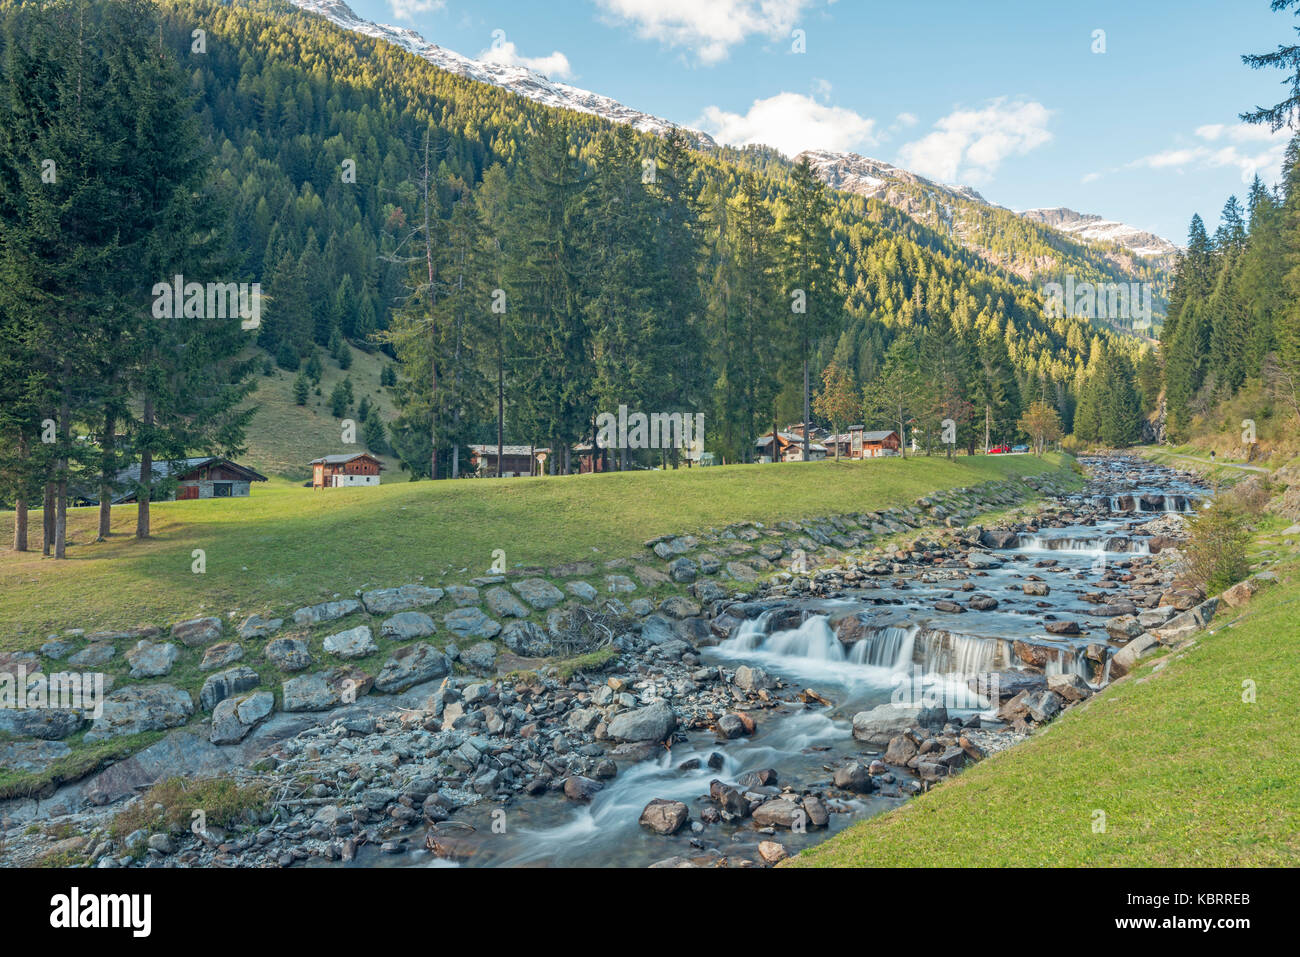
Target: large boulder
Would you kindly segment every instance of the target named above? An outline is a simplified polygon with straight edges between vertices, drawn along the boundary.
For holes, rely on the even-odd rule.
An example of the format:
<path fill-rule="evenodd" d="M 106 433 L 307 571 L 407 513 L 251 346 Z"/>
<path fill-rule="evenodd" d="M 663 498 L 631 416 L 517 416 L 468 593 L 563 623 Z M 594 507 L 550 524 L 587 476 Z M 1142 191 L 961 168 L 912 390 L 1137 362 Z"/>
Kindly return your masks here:
<path fill-rule="evenodd" d="M 689 810 L 683 802 L 663 799 L 654 799 L 648 803 L 642 812 L 639 821 L 641 825 L 659 834 L 670 835 L 681 829 L 689 819 Z"/>
<path fill-rule="evenodd" d="M 36 739 L 50 741 L 64 738 L 80 730 L 85 720 L 81 712 L 69 709 L 37 708 L 0 708 L 0 733 L 22 739 Z"/>
<path fill-rule="evenodd" d="M 507 624 L 501 634 L 501 641 L 509 650 L 522 657 L 544 657 L 550 655 L 553 650 L 552 642 L 547 632 L 535 623 L 526 621 L 514 621 Z"/>
<path fill-rule="evenodd" d="M 1149 632 L 1140 635 L 1132 640 L 1112 656 L 1110 663 L 1110 670 L 1111 676 L 1117 678 L 1126 675 L 1146 653 L 1159 644 L 1159 639 L 1153 634 Z"/>
<path fill-rule="evenodd" d="M 282 671 L 290 673 L 305 670 L 312 662 L 308 642 L 302 639 L 294 638 L 279 638 L 268 643 L 264 651 L 266 658 Z"/>
<path fill-rule="evenodd" d="M 397 649 L 384 665 L 375 681 L 375 687 L 382 692 L 397 693 L 422 682 L 447 675 L 450 671 L 450 663 L 447 656 L 430 644 L 423 642 Z"/>
<path fill-rule="evenodd" d="M 487 590 L 484 597 L 489 610 L 494 615 L 498 617 L 526 618 L 530 612 L 529 607 L 507 589 L 503 587 L 497 586 Z"/>
<path fill-rule="evenodd" d="M 495 671 L 496 660 L 498 652 L 497 646 L 489 641 L 482 641 L 460 651 L 459 658 L 462 664 L 474 671 L 481 673 L 490 673 Z"/>
<path fill-rule="evenodd" d="M 666 701 L 658 700 L 644 707 L 619 714 L 608 723 L 607 732 L 612 739 L 622 742 L 655 742 L 664 740 L 677 725 L 677 717 L 671 706 Z"/>
<path fill-rule="evenodd" d="M 1253 576 L 1236 584 L 1224 591 L 1220 597 L 1224 603 L 1231 607 L 1239 607 L 1249 602 L 1260 589 L 1276 581 L 1276 576 L 1272 573 L 1265 572 Z"/>
<path fill-rule="evenodd" d="M 111 737 L 172 728 L 186 723 L 194 712 L 193 701 L 187 692 L 165 684 L 135 685 L 111 693 L 103 703 L 102 712 L 84 738 L 89 742 L 104 740 Z"/>
<path fill-rule="evenodd" d="M 777 798 L 765 802 L 753 811 L 753 821 L 761 827 L 781 827 L 793 830 L 797 823 L 806 821 L 806 815 L 801 805 L 784 798 Z"/>
<path fill-rule="evenodd" d="M 1169 645 L 1179 643 L 1197 632 L 1206 628 L 1215 615 L 1219 602 L 1219 598 L 1211 598 L 1184 612 L 1173 617 L 1164 625 L 1151 629 L 1162 644 Z"/>
<path fill-rule="evenodd" d="M 235 698 L 228 698 L 219 703 L 213 713 L 210 732 L 210 742 L 219 745 L 238 743 L 273 711 L 274 705 L 274 695 L 268 691 L 261 691 Z"/>
<path fill-rule="evenodd" d="M 866 744 L 881 746 L 886 746 L 898 734 L 917 726 L 917 709 L 906 708 L 891 704 L 882 704 L 868 711 L 860 712 L 854 715 L 852 723 L 852 734 L 854 739 Z"/>
<path fill-rule="evenodd" d="M 282 626 L 284 619 L 269 619 L 257 614 L 249 615 L 238 627 L 237 634 L 242 639 L 256 639 L 268 637 Z"/>

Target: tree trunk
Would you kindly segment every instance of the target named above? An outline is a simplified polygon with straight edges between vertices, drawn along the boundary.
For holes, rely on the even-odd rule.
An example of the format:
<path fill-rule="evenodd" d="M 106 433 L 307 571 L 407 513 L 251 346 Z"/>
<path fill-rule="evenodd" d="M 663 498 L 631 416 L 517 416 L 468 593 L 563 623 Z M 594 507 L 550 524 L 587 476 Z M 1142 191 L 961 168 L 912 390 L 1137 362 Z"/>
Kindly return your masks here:
<path fill-rule="evenodd" d="M 137 495 L 137 520 L 136 539 L 149 539 L 151 532 L 151 515 L 150 511 L 151 499 L 153 425 L 155 417 L 153 398 L 149 396 L 144 399 L 141 420 L 142 430 L 147 437 L 142 447 L 139 478 L 140 482 Z"/>
<path fill-rule="evenodd" d="M 115 417 L 110 410 L 105 415 L 105 432 L 101 442 L 102 451 L 98 533 L 96 541 L 105 541 L 111 534 L 111 512 L 113 493 L 112 482 L 116 474 L 115 433 Z"/>
<path fill-rule="evenodd" d="M 71 373 L 70 362 L 65 360 L 63 367 L 63 390 L 59 414 L 59 423 L 61 438 L 64 443 L 58 459 L 57 476 L 54 556 L 57 560 L 66 558 L 68 473 L 70 466 L 69 454 L 66 444 L 71 435 L 70 418 L 70 385 Z"/>
<path fill-rule="evenodd" d="M 28 505 L 25 497 L 19 495 L 15 501 L 15 514 L 13 548 L 17 552 L 28 552 Z"/>
<path fill-rule="evenodd" d="M 805 340 L 804 347 L 803 374 L 803 405 L 804 461 L 810 461 L 810 428 L 809 383 L 809 366 L 807 356 L 808 347 Z"/>
<path fill-rule="evenodd" d="M 47 557 L 51 555 L 53 547 L 55 526 L 55 498 L 54 483 L 48 482 L 44 486 L 43 501 L 43 555 Z"/>

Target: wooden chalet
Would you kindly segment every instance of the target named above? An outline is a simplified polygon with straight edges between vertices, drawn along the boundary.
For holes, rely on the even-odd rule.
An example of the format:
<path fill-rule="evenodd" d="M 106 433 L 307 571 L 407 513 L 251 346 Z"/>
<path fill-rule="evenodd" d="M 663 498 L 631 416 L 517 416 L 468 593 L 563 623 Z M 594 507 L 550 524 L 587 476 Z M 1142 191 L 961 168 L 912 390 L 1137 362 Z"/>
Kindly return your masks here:
<path fill-rule="evenodd" d="M 377 458 L 367 452 L 328 455 L 314 460 L 310 463 L 312 469 L 312 487 L 319 488 L 370 486 L 380 485 L 380 473 L 384 468 Z"/>

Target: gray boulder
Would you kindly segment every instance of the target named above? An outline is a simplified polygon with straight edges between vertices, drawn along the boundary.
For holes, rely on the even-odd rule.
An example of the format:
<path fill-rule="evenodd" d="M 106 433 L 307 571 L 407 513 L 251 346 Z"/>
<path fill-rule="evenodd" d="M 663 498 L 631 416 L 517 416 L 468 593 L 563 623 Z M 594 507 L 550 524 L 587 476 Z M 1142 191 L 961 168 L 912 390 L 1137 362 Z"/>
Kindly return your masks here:
<path fill-rule="evenodd" d="M 345 631 L 329 635 L 324 639 L 322 647 L 326 652 L 346 660 L 364 657 L 378 650 L 378 645 L 374 642 L 369 626 L 361 625 Z"/>
<path fill-rule="evenodd" d="M 530 605 L 537 610 L 546 610 L 563 600 L 563 594 L 560 590 L 543 579 L 537 578 L 532 578 L 513 583 L 514 590 Z"/>
<path fill-rule="evenodd" d="M 171 629 L 171 637 L 181 642 L 188 647 L 194 647 L 205 646 L 221 639 L 223 635 L 223 624 L 220 618 L 214 617 L 202 617 L 179 622 L 173 625 Z"/>
<path fill-rule="evenodd" d="M 489 610 L 492 614 L 501 617 L 526 618 L 530 612 L 528 606 L 506 588 L 498 586 L 488 589 L 485 595 L 485 600 Z"/>
<path fill-rule="evenodd" d="M 175 727 L 187 722 L 194 712 L 193 701 L 187 692 L 165 684 L 131 686 L 114 692 L 104 700 L 101 715 L 86 734 L 85 741 L 99 741 L 107 738 Z"/>
<path fill-rule="evenodd" d="M 362 608 L 361 602 L 354 599 L 345 599 L 326 602 L 296 610 L 293 615 L 294 623 L 298 625 L 311 625 L 340 618 L 358 611 Z"/>
<path fill-rule="evenodd" d="M 124 656 L 131 667 L 130 676 L 137 679 L 163 676 L 169 674 L 179 656 L 179 650 L 174 643 L 156 643 L 143 639 Z"/>
<path fill-rule="evenodd" d="M 375 681 L 375 688 L 386 693 L 397 693 L 419 683 L 449 674 L 451 666 L 447 656 L 430 644 L 423 642 L 397 649 L 384 665 Z"/>
<path fill-rule="evenodd" d="M 381 627 L 381 635 L 385 638 L 397 640 L 407 640 L 429 636 L 436 633 L 436 625 L 431 617 L 425 613 L 414 611 L 405 611 L 394 615 L 386 620 Z"/>
<path fill-rule="evenodd" d="M 444 625 L 456 636 L 466 638 L 490 638 L 496 636 L 501 630 L 500 624 L 486 615 L 482 610 L 476 607 L 457 608 L 443 616 Z"/>
<path fill-rule="evenodd" d="M 205 681 L 200 693 L 200 708 L 205 711 L 214 709 L 217 704 L 226 699 L 257 687 L 260 683 L 260 677 L 255 671 L 247 666 L 238 666 L 212 675 Z"/>
<path fill-rule="evenodd" d="M 214 710 L 211 722 L 210 741 L 219 745 L 238 743 L 273 711 L 274 705 L 274 695 L 268 691 L 261 691 L 244 696 L 228 698 L 220 702 Z"/>
<path fill-rule="evenodd" d="M 442 589 L 416 584 L 409 584 L 395 588 L 379 589 L 366 592 L 361 596 L 366 608 L 372 614 L 389 614 L 435 604 L 442 598 L 444 593 Z"/>
<path fill-rule="evenodd" d="M 303 639 L 289 638 L 279 638 L 268 643 L 264 651 L 266 658 L 282 671 L 291 673 L 304 670 L 311 664 L 312 660 L 307 642 Z"/>
<path fill-rule="evenodd" d="M 671 706 L 666 701 L 658 700 L 642 708 L 624 712 L 616 716 L 608 723 L 607 730 L 610 737 L 619 742 L 663 741 L 677 725 L 677 717 Z"/>

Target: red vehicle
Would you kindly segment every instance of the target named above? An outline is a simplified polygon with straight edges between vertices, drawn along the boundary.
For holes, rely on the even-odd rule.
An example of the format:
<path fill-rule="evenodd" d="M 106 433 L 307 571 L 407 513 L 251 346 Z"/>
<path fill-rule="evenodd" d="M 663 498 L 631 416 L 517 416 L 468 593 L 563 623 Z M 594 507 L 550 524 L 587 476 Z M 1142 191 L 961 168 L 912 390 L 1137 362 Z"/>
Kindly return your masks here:
<path fill-rule="evenodd" d="M 1010 454 L 1010 447 L 1003 445 L 993 446 L 989 451 L 988 454 Z"/>

